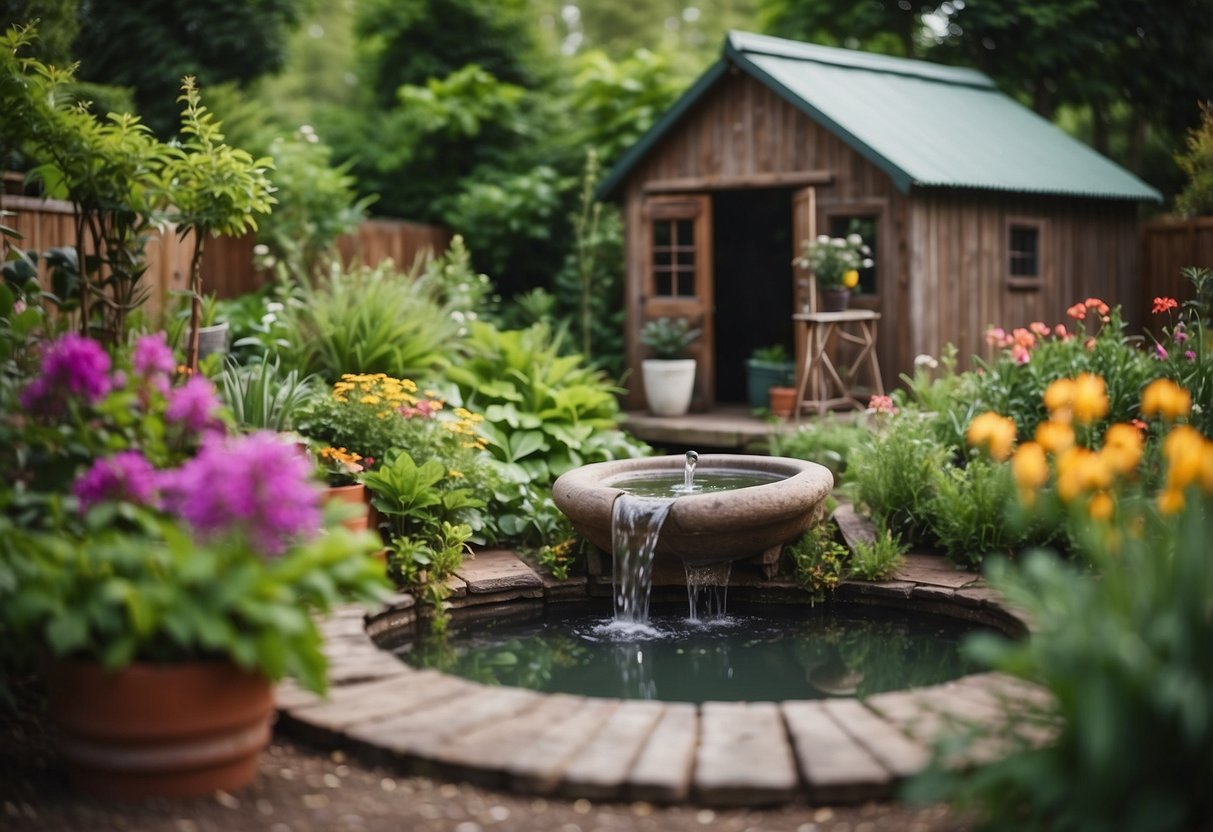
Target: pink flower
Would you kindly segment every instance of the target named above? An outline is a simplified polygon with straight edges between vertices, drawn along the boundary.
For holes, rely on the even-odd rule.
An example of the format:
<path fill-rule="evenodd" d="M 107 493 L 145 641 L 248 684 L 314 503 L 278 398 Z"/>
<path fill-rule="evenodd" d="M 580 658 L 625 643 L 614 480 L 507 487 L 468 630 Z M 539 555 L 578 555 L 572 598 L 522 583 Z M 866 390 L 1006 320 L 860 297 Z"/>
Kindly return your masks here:
<path fill-rule="evenodd" d="M 104 501 L 124 501 L 142 505 L 156 505 L 156 473 L 151 463 L 138 451 L 123 451 L 111 457 L 96 459 L 91 468 L 79 477 L 73 485 L 73 492 L 78 500 L 81 513 L 87 512 L 92 506 Z"/>
<path fill-rule="evenodd" d="M 1161 344 L 1156 342 L 1155 347 L 1155 353 L 1154 357 L 1159 360 L 1164 360 L 1168 358 L 1168 352 Z"/>
<path fill-rule="evenodd" d="M 95 404 L 111 390 L 110 368 L 112 360 L 98 342 L 74 333 L 70 333 L 51 343 L 44 353 L 40 374 L 21 392 L 20 403 L 23 408 L 49 415 L 56 415 L 62 412 L 68 401 L 78 399 L 87 404 Z"/>
<path fill-rule="evenodd" d="M 1021 344 L 1017 343 L 1012 348 L 1012 358 L 1017 364 L 1022 365 L 1029 363 L 1030 359 L 1030 353 L 1029 349 Z"/>
<path fill-rule="evenodd" d="M 899 410 L 894 404 L 892 398 L 886 395 L 872 395 L 868 404 L 868 409 L 872 410 L 878 413 L 883 413 L 896 414 Z"/>
<path fill-rule="evenodd" d="M 217 417 L 220 406 L 214 387 L 209 380 L 202 376 L 193 376 L 182 386 L 171 391 L 165 414 L 166 423 L 181 425 L 187 432 L 200 433 L 222 429 L 222 424 Z"/>
<path fill-rule="evenodd" d="M 1042 322 L 1038 321 L 1029 324 L 1029 329 L 1036 335 L 1042 338 L 1047 337 L 1050 333 L 1050 328 Z"/>
<path fill-rule="evenodd" d="M 1197 357 L 1195 352 L 1191 350 L 1187 350 L 1184 354 L 1185 359 L 1190 362 L 1194 362 Z"/>
<path fill-rule="evenodd" d="M 135 373 L 145 379 L 163 393 L 167 393 L 171 376 L 175 368 L 175 361 L 171 350 L 167 345 L 165 332 L 160 332 L 142 336 L 136 341 L 132 356 L 132 367 Z"/>
<path fill-rule="evenodd" d="M 989 345 L 994 346 L 1002 347 L 1007 338 L 1007 333 L 1002 327 L 992 327 L 985 333 L 985 339 Z"/>
<path fill-rule="evenodd" d="M 269 556 L 280 555 L 291 541 L 316 535 L 321 527 L 320 491 L 312 480 L 312 466 L 306 455 L 294 445 L 283 441 L 272 432 L 258 432 L 249 435 L 207 443 L 197 456 L 164 477 L 165 507 L 182 518 L 203 537 L 212 538 L 235 534 L 243 535 L 259 553 Z"/>

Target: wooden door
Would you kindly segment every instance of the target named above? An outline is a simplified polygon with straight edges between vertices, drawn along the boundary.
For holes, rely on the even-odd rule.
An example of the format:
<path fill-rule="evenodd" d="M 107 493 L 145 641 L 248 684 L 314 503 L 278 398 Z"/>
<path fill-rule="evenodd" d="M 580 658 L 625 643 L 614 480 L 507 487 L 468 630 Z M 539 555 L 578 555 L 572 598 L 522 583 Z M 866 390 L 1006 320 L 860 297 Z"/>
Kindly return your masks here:
<path fill-rule="evenodd" d="M 792 197 L 793 257 L 798 257 L 802 252 L 802 242 L 817 237 L 816 194 L 814 187 L 805 187 L 794 192 Z M 794 267 L 793 293 L 793 311 L 798 312 L 815 311 L 816 300 L 808 271 Z M 805 346 L 803 326 L 796 326 L 795 331 L 795 358 L 798 369 L 803 366 Z"/>
<path fill-rule="evenodd" d="M 707 194 L 648 196 L 643 205 L 644 266 L 640 302 L 640 314 L 633 337 L 638 337 L 640 328 L 646 322 L 664 317 L 684 318 L 703 332 L 687 356 L 697 359 L 695 392 L 692 403 L 693 410 L 706 410 L 714 403 L 713 265 L 711 199 Z"/>

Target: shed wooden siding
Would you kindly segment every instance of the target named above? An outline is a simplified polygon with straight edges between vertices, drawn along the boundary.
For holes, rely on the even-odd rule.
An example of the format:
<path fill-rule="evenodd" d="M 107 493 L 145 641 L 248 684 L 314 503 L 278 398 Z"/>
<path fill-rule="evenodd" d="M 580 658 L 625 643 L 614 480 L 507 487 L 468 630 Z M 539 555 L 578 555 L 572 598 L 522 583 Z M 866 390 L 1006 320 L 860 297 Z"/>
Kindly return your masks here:
<path fill-rule="evenodd" d="M 1091 296 L 1122 304 L 1131 323 L 1143 320 L 1136 290 L 1139 258 L 1137 208 L 1135 204 L 978 192 L 948 192 L 919 192 L 910 202 L 910 286 L 908 307 L 909 351 L 902 356 L 901 371 L 905 371 L 904 361 L 922 353 L 938 355 L 947 342 L 956 344 L 964 367 L 972 354 L 990 355 L 983 337 L 988 326 L 1017 327 L 1036 321 L 1071 324 L 1064 313 L 1071 304 Z M 1041 259 L 1043 281 L 1039 289 L 1014 289 L 1007 284 L 1007 225 L 1012 219 L 1044 220 Z"/>

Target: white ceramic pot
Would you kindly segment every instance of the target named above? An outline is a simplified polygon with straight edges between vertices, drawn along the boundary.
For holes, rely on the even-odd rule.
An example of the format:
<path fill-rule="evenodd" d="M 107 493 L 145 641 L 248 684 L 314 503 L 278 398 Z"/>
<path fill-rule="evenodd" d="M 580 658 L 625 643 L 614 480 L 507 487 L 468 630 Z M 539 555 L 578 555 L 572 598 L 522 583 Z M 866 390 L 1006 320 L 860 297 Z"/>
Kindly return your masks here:
<path fill-rule="evenodd" d="M 696 359 L 681 359 L 671 360 L 647 359 L 642 362 L 643 380 L 646 400 L 649 410 L 656 416 L 679 416 L 686 413 L 690 405 L 696 372 Z"/>

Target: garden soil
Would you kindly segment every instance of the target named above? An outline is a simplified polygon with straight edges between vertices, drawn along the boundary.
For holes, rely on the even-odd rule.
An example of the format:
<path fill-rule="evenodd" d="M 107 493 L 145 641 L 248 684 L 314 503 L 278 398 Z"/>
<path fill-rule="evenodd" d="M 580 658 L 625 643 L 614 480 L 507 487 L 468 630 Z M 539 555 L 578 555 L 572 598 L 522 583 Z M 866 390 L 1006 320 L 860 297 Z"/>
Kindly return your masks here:
<path fill-rule="evenodd" d="M 491 791 L 463 784 L 418 777 L 362 762 L 339 752 L 320 751 L 278 733 L 261 761 L 259 776 L 252 786 L 235 794 L 222 793 L 195 800 L 153 800 L 136 803 L 114 803 L 81 797 L 69 790 L 41 709 L 41 696 L 32 680 L 0 680 L 0 721 L 0 830 L 39 832 L 376 832 L 674 832 L 685 830 L 743 832 L 960 832 L 970 827 L 946 807 L 912 808 L 891 804 L 833 807 L 794 805 L 778 809 L 731 810 L 546 799 Z"/>

